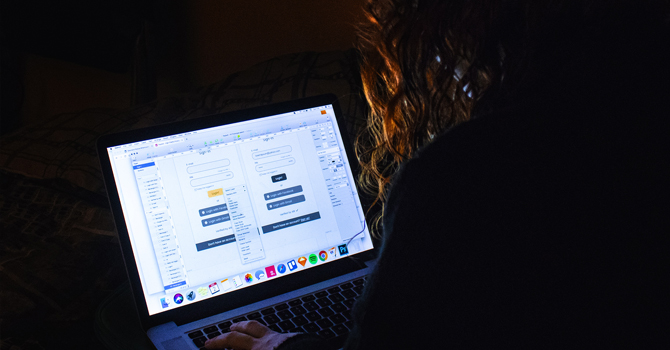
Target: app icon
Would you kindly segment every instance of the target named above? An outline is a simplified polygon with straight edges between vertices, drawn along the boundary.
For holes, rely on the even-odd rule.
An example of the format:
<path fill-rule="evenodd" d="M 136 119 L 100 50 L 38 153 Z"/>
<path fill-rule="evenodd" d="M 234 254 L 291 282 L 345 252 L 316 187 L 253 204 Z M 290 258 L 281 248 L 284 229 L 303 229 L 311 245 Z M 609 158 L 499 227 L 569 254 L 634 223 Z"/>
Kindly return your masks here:
<path fill-rule="evenodd" d="M 223 279 L 225 280 L 222 280 L 220 284 L 221 284 L 221 290 L 225 291 L 231 289 L 232 287 L 230 281 L 227 279 Z"/>
<path fill-rule="evenodd" d="M 265 267 L 265 270 L 268 278 L 271 278 L 276 276 L 277 275 L 274 264 L 273 266 L 272 264 L 271 266 Z"/>
<path fill-rule="evenodd" d="M 261 279 L 266 277 L 266 274 L 261 270 L 259 270 L 255 272 L 255 275 L 256 279 L 261 280 Z"/>
<path fill-rule="evenodd" d="M 287 262 L 288 267 L 290 271 L 292 271 L 296 269 L 297 268 L 297 264 L 296 264 L 295 260 L 290 260 L 292 261 Z"/>
<path fill-rule="evenodd" d="M 207 296 L 208 292 L 207 288 L 205 287 L 200 287 L 197 289 L 197 293 L 202 296 Z"/>
<path fill-rule="evenodd" d="M 251 273 L 246 273 L 248 274 L 245 274 L 244 278 L 246 283 L 251 283 L 253 281 L 253 277 Z"/>
<path fill-rule="evenodd" d="M 182 303 L 184 298 L 182 294 L 177 293 L 177 294 L 174 295 L 174 300 L 176 304 L 180 304 Z"/>
<path fill-rule="evenodd" d="M 328 254 L 333 257 L 336 257 L 336 253 L 337 249 L 334 247 L 333 247 L 328 250 Z"/>
<path fill-rule="evenodd" d="M 304 257 L 300 257 L 298 260 L 298 264 L 299 263 L 303 266 L 305 266 L 307 259 L 303 256 Z"/>
<path fill-rule="evenodd" d="M 347 255 L 348 253 L 348 249 L 346 244 L 343 244 L 338 246 L 339 254 L 340 256 Z"/>
<path fill-rule="evenodd" d="M 321 251 L 318 256 L 321 261 L 323 261 L 327 260 L 328 256 L 328 253 L 325 251 Z"/>
<path fill-rule="evenodd" d="M 163 308 L 167 308 L 169 305 L 169 301 L 166 300 L 166 298 L 162 298 L 160 299 L 162 307 Z"/>
<path fill-rule="evenodd" d="M 309 258 L 309 262 L 312 264 L 316 264 L 317 263 L 317 259 L 318 259 L 316 255 L 314 254 L 310 254 Z"/>
<path fill-rule="evenodd" d="M 241 286 L 242 284 L 241 280 L 239 276 L 236 276 L 233 278 L 233 282 L 236 288 Z"/>
<path fill-rule="evenodd" d="M 285 273 L 286 271 L 286 266 L 284 264 L 281 264 L 277 265 L 277 271 L 281 274 Z"/>
<path fill-rule="evenodd" d="M 191 301 L 195 299 L 196 295 L 194 291 L 190 291 L 186 296 L 187 300 Z"/>
<path fill-rule="evenodd" d="M 213 283 L 209 285 L 210 292 L 213 294 L 217 293 L 219 290 L 219 288 L 216 282 L 213 282 Z"/>

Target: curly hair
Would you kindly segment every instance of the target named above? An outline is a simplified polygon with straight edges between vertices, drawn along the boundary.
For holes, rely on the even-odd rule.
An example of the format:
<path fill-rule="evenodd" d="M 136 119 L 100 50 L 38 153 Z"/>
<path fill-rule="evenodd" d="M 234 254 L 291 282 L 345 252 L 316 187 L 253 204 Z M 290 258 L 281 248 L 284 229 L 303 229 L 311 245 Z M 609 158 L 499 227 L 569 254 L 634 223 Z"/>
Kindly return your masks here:
<path fill-rule="evenodd" d="M 365 97 L 370 105 L 367 127 L 356 140 L 356 153 L 361 166 L 360 184 L 363 190 L 374 197 L 374 204 L 382 204 L 372 224 L 377 234 L 388 187 L 398 167 L 442 132 L 515 99 L 536 80 L 546 79 L 548 74 L 557 80 L 581 62 L 571 54 L 593 43 L 601 31 L 597 23 L 615 10 L 627 17 L 629 8 L 639 7 L 637 2 L 630 2 L 627 7 L 614 7 L 609 0 L 554 0 L 544 1 L 524 0 L 368 0 L 365 10 L 367 20 L 359 26 L 359 48 L 362 53 L 361 73 Z M 591 39 L 585 39 L 585 32 L 592 34 Z"/>
<path fill-rule="evenodd" d="M 366 10 L 367 22 L 360 26 L 360 48 L 363 54 L 361 73 L 365 96 L 370 106 L 367 129 L 359 135 L 356 143 L 357 155 L 362 171 L 360 178 L 363 188 L 376 197 L 375 201 L 383 205 L 387 188 L 400 163 L 406 160 L 440 133 L 469 119 L 475 103 L 501 74 L 501 58 L 487 36 L 499 6 L 492 6 L 486 1 L 404 1 L 383 0 L 368 2 Z M 377 215 L 374 227 L 378 224 L 381 215 Z"/>

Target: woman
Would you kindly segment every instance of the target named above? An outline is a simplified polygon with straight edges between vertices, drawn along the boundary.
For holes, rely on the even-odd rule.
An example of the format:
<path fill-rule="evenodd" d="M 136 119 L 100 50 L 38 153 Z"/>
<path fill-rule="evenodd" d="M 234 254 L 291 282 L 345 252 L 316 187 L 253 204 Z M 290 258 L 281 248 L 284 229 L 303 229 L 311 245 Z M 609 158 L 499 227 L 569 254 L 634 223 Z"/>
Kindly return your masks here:
<path fill-rule="evenodd" d="M 668 2 L 556 1 L 371 1 L 367 7 L 368 22 L 362 28 L 364 60 L 362 73 L 366 96 L 372 108 L 368 131 L 358 142 L 365 186 L 373 186 L 383 206 L 383 244 L 377 266 L 354 310 L 355 323 L 345 349 L 368 348 L 633 346 L 658 345 L 667 340 L 670 312 L 667 281 L 670 271 L 668 206 L 668 113 L 664 103 L 670 98 Z M 232 332 L 208 343 L 207 348 L 310 348 L 318 345 L 316 338 L 276 333 L 253 321 L 237 324 Z"/>

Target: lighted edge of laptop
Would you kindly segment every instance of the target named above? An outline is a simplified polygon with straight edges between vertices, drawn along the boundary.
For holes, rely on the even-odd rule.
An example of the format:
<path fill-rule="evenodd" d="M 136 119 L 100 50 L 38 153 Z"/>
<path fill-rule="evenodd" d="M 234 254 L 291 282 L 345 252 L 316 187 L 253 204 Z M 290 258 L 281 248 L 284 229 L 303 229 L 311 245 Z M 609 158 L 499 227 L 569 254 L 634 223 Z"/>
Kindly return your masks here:
<path fill-rule="evenodd" d="M 158 348 L 171 335 L 181 337 L 190 329 L 246 312 L 367 274 L 374 259 L 374 250 L 354 180 L 357 164 L 336 97 L 332 94 L 309 98 L 103 136 L 98 141 L 98 153 L 138 314 L 143 328 Z"/>

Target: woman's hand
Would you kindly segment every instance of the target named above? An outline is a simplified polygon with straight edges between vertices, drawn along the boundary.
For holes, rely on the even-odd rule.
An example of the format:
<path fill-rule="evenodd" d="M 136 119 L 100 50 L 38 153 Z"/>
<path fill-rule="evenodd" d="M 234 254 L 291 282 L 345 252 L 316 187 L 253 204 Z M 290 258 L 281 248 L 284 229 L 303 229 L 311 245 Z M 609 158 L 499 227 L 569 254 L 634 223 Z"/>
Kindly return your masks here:
<path fill-rule="evenodd" d="M 204 344 L 207 349 L 222 349 L 227 348 L 245 350 L 256 350 L 275 349 L 287 339 L 299 333 L 279 333 L 272 330 L 256 321 L 243 321 L 230 326 L 231 331 L 211 339 Z"/>

